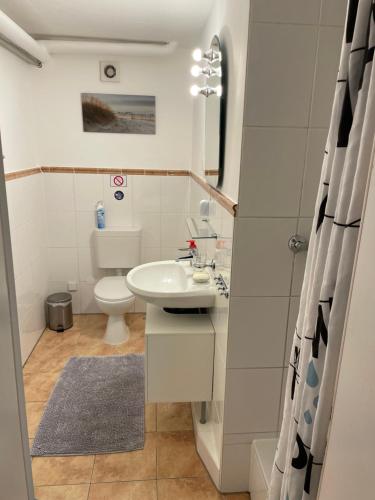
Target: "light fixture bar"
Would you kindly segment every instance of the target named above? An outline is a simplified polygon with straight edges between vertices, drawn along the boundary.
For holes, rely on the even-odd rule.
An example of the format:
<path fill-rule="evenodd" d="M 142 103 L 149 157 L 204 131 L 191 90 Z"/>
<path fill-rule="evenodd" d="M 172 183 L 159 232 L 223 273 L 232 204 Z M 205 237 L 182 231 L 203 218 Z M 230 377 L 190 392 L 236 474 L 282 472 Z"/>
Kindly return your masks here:
<path fill-rule="evenodd" d="M 36 40 L 66 41 L 74 41 L 81 42 L 79 41 L 90 42 L 101 42 L 117 44 L 139 44 L 150 45 L 165 46 L 170 44 L 172 42 L 164 41 L 149 40 L 127 39 L 116 38 L 94 37 L 79 36 L 65 35 L 53 35 L 33 34 L 32 37 Z"/>

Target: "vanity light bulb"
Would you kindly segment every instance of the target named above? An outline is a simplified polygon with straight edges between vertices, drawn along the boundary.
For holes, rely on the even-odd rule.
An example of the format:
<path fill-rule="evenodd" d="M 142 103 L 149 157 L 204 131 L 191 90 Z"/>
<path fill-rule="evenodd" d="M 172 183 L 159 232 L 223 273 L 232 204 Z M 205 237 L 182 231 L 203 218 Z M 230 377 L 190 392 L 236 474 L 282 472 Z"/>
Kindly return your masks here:
<path fill-rule="evenodd" d="M 192 56 L 194 61 L 199 62 L 202 60 L 202 50 L 199 48 L 198 48 L 193 51 Z"/>
<path fill-rule="evenodd" d="M 197 97 L 200 92 L 200 87 L 198 85 L 194 85 L 190 88 L 190 92 L 192 96 Z"/>
<path fill-rule="evenodd" d="M 201 67 L 197 65 L 195 65 L 191 68 L 191 72 L 192 76 L 196 77 L 200 76 L 200 75 L 202 72 Z"/>
<path fill-rule="evenodd" d="M 216 95 L 219 97 L 221 97 L 223 93 L 223 89 L 221 85 L 218 85 L 216 88 Z"/>

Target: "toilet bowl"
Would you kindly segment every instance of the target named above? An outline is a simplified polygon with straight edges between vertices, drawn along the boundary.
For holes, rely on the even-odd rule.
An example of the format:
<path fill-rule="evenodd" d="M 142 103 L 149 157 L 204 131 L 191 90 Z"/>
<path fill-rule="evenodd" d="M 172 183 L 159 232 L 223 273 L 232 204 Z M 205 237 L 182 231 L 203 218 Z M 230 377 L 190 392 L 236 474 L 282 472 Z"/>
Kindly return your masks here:
<path fill-rule="evenodd" d="M 135 299 L 134 295 L 128 289 L 126 285 L 126 278 L 123 276 L 114 276 L 110 277 L 105 277 L 98 281 L 95 287 L 94 292 L 96 302 L 99 308 L 104 314 L 108 315 L 107 325 L 104 340 L 106 344 L 117 345 L 126 342 L 129 338 L 129 329 L 125 320 L 124 314 L 131 309 L 134 303 Z"/>

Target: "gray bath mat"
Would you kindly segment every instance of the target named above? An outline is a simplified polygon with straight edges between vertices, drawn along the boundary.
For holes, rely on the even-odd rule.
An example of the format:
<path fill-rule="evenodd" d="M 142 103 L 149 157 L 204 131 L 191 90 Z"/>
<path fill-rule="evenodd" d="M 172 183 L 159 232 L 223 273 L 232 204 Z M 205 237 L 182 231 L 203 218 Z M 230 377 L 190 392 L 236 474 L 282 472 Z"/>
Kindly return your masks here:
<path fill-rule="evenodd" d="M 71 358 L 65 367 L 48 402 L 33 444 L 31 452 L 31 456 L 72 455 L 81 455 L 131 451 L 144 448 L 144 362 L 143 355 L 132 354 L 127 356 L 82 357 Z"/>

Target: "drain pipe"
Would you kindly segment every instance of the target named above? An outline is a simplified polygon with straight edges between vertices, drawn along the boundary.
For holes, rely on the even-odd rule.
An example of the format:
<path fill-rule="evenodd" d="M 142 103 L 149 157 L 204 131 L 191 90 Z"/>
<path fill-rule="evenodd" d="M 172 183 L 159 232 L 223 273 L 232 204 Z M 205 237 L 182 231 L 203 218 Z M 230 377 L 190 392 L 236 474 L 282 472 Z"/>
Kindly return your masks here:
<path fill-rule="evenodd" d="M 201 402 L 201 412 L 200 423 L 202 424 L 206 424 L 207 422 L 207 403 L 205 402 Z"/>

